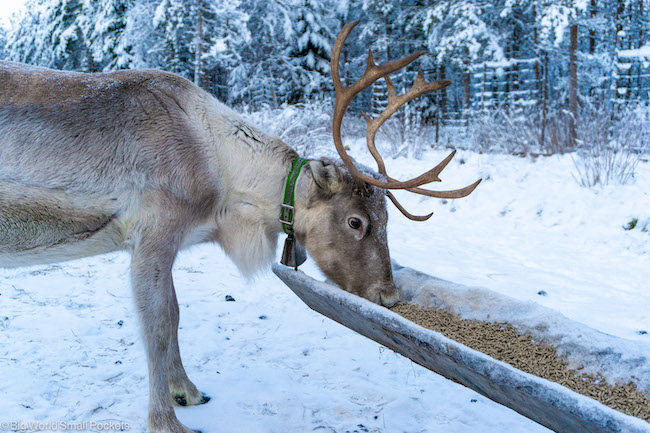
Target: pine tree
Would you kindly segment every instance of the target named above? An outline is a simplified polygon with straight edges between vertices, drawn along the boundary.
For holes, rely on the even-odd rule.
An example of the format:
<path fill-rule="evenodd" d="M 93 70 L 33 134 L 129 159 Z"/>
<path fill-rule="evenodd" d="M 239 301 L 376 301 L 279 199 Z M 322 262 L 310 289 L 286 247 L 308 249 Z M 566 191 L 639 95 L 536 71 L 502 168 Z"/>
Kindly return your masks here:
<path fill-rule="evenodd" d="M 81 70 L 87 63 L 86 59 L 88 52 L 85 42 L 83 33 L 79 24 L 79 17 L 81 16 L 82 4 L 80 0 L 55 0 L 46 19 L 45 26 L 48 31 L 47 38 L 49 52 L 43 54 L 47 55 L 47 66 L 59 69 L 76 70 Z"/>
<path fill-rule="evenodd" d="M 290 43 L 293 37 L 293 25 L 291 12 L 286 4 L 264 0 L 248 0 L 241 4 L 243 14 L 247 17 L 246 24 L 249 34 L 255 36 L 240 40 L 236 49 L 242 60 L 233 65 L 229 72 L 229 80 L 230 100 L 236 103 L 245 103 L 256 109 L 268 106 L 275 107 L 287 101 L 299 83 L 300 72 L 290 59 Z"/>
<path fill-rule="evenodd" d="M 396 28 L 401 36 L 399 37 L 401 44 L 395 46 L 393 51 L 401 57 L 419 51 L 425 51 L 425 55 L 419 58 L 415 65 L 408 69 L 408 73 L 403 75 L 402 86 L 407 89 L 414 80 L 417 68 L 422 70 L 426 79 L 432 81 L 446 78 L 444 74 L 444 63 L 438 62 L 435 56 L 430 52 L 428 44 L 427 26 L 425 22 L 427 18 L 427 9 L 430 3 L 426 0 L 411 0 L 397 11 L 396 21 Z M 439 128 L 439 117 L 444 114 L 446 90 L 443 90 L 425 95 L 410 102 L 409 104 L 418 119 L 413 120 L 419 123 L 434 124 Z"/>
<path fill-rule="evenodd" d="M 368 16 L 368 23 L 363 29 L 361 36 L 362 41 L 372 48 L 376 62 L 381 63 L 390 62 L 401 50 L 397 49 L 396 44 L 392 37 L 398 32 L 396 27 L 397 21 L 397 14 L 403 4 L 403 1 L 394 2 L 390 0 L 363 0 L 363 9 Z M 387 104 L 388 98 L 386 82 L 383 78 L 374 83 L 372 87 L 372 104 L 371 113 L 376 116 L 384 110 Z M 391 77 L 397 84 L 401 83 L 401 76 L 405 73 L 401 70 Z"/>
<path fill-rule="evenodd" d="M 193 78 L 194 82 L 197 86 L 201 86 L 204 78 L 203 55 L 205 49 L 206 41 L 204 34 L 210 34 L 207 31 L 204 33 L 204 21 L 210 19 L 206 16 L 210 11 L 205 6 L 207 5 L 201 0 L 195 0 L 194 9 L 195 7 L 195 24 L 194 35 L 195 53 L 194 76 Z"/>
<path fill-rule="evenodd" d="M 455 90 L 457 103 L 452 108 L 459 112 L 469 108 L 471 97 L 471 81 L 472 65 L 480 61 L 489 60 L 504 60 L 504 54 L 496 28 L 490 25 L 493 18 L 492 2 L 481 0 L 466 1 L 444 0 L 431 7 L 427 8 L 423 22 L 429 50 L 436 55 L 437 63 L 444 64 L 447 71 L 460 76 L 462 85 L 462 91 Z"/>
<path fill-rule="evenodd" d="M 296 102 L 315 94 L 321 94 L 329 86 L 330 60 L 331 46 L 333 38 L 324 21 L 326 3 L 315 0 L 304 0 L 302 6 L 298 8 L 298 13 L 294 23 L 293 47 L 291 54 L 293 63 L 301 73 L 299 82 L 291 97 L 292 101 Z"/>
<path fill-rule="evenodd" d="M 592 0 L 376 0 L 118 0 L 27 0 L 25 9 L 0 38 L 5 58 L 50 67 L 91 71 L 151 67 L 169 70 L 187 77 L 225 101 L 257 108 L 298 102 L 323 95 L 330 89 L 329 58 L 334 35 L 346 22 L 362 19 L 342 51 L 342 79 L 348 83 L 364 68 L 368 45 L 372 47 L 379 64 L 423 49 L 429 52 L 411 67 L 392 75 L 398 93 L 411 85 L 417 67 L 422 68 L 428 80 L 451 79 L 455 84 L 446 90 L 414 100 L 400 115 L 409 111 L 429 122 L 439 119 L 437 105 L 448 109 L 447 116 L 461 114 L 471 103 L 470 96 L 500 95 L 484 107 L 496 107 L 527 93 L 537 92 L 541 112 L 561 109 L 578 113 L 595 100 L 611 104 L 628 104 L 647 100 L 650 83 L 648 67 L 642 48 L 650 39 L 647 23 L 650 16 L 650 0 L 618 0 L 607 2 Z M 375 85 L 374 111 L 382 110 L 386 95 L 383 79 Z M 354 100 L 351 112 L 369 108 L 371 92 L 364 92 Z M 403 120 L 420 122 L 419 118 L 409 115 Z M 577 38 L 571 38 L 571 28 L 577 31 Z"/>
<path fill-rule="evenodd" d="M 361 2 L 363 0 L 339 0 L 334 9 L 335 13 L 330 25 L 332 29 L 332 33 L 335 34 L 342 29 L 345 24 L 353 22 L 360 19 L 364 13 Z M 343 46 L 341 54 L 341 62 L 340 69 L 341 79 L 344 85 L 351 85 L 350 69 L 347 65 L 356 61 L 359 54 L 365 54 L 367 50 L 360 50 L 358 45 L 348 43 Z M 353 105 L 360 98 L 356 98 L 351 105 Z"/>
<path fill-rule="evenodd" d="M 13 26 L 8 36 L 7 46 L 9 57 L 13 60 L 60 69 L 79 70 L 84 70 L 87 64 L 88 52 L 79 22 L 82 9 L 82 4 L 80 0 L 32 0 L 25 3 L 26 10 Z"/>
<path fill-rule="evenodd" d="M 239 50 L 251 39 L 247 26 L 248 15 L 241 8 L 240 0 L 227 0 L 211 1 L 201 0 L 202 7 L 200 16 L 202 27 L 200 35 L 197 28 L 195 34 L 195 45 L 200 46 L 202 54 L 198 64 L 201 78 L 200 82 L 202 87 L 214 94 L 220 99 L 228 102 L 231 98 L 231 90 L 230 75 L 233 68 L 243 61 Z M 198 62 L 200 57 L 196 56 Z"/>
<path fill-rule="evenodd" d="M 4 59 L 6 57 L 5 48 L 7 40 L 6 39 L 6 31 L 4 27 L 0 26 L 0 59 Z"/>
<path fill-rule="evenodd" d="M 164 64 L 162 58 L 162 53 L 159 49 L 161 46 L 161 34 L 156 30 L 153 18 L 160 0 L 135 0 L 132 6 L 130 6 L 126 17 L 126 26 L 122 35 L 124 39 L 132 48 L 128 51 L 132 54 L 130 66 L 134 68 L 157 68 L 164 69 Z"/>
<path fill-rule="evenodd" d="M 89 46 L 98 69 L 106 71 L 121 69 L 128 69 L 133 67 L 134 55 L 132 41 L 128 41 L 127 34 L 128 15 L 136 0 L 103 0 L 99 2 L 91 2 L 86 9 L 84 16 L 87 23 L 85 29 Z"/>
<path fill-rule="evenodd" d="M 193 9 L 189 7 L 181 0 L 162 0 L 156 9 L 153 22 L 159 37 L 156 49 L 162 61 L 164 68 L 172 72 L 177 73 L 191 80 L 194 74 L 195 48 L 193 43 L 194 37 L 194 22 Z"/>
<path fill-rule="evenodd" d="M 13 24 L 7 35 L 7 45 L 6 43 L 7 58 L 11 60 L 26 63 L 45 66 L 46 64 L 42 57 L 45 49 L 45 21 L 46 9 L 52 2 L 52 0 L 28 0 L 25 4 L 25 10 Z"/>

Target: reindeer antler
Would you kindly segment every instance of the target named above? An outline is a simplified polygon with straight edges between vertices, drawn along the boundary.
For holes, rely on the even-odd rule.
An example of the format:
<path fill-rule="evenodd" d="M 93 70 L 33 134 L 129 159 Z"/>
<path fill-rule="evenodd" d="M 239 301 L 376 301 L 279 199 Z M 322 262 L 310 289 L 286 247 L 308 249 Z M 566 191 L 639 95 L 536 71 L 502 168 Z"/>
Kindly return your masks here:
<path fill-rule="evenodd" d="M 423 51 L 411 54 L 403 58 L 378 66 L 373 59 L 372 51 L 369 50 L 367 66 L 361 78 L 348 88 L 341 83 L 339 72 L 339 61 L 342 48 L 350 32 L 361 21 L 357 20 L 344 26 L 337 37 L 332 50 L 331 73 L 336 96 L 333 118 L 333 137 L 336 149 L 351 175 L 372 185 L 386 189 L 404 189 L 418 194 L 440 198 L 460 198 L 469 195 L 482 180 L 460 189 L 448 191 L 435 191 L 419 188 L 421 185 L 440 180 L 438 176 L 454 156 L 455 150 L 434 168 L 415 178 L 405 181 L 395 180 L 387 174 L 384 162 L 375 146 L 375 135 L 384 122 L 389 118 L 404 104 L 426 93 L 442 89 L 451 84 L 450 80 L 440 80 L 430 83 L 425 80 L 423 73 L 419 70 L 415 81 L 410 90 L 401 96 L 396 93 L 389 74 L 403 68 L 424 54 Z M 354 97 L 382 77 L 386 79 L 388 94 L 387 108 L 374 120 L 362 112 L 368 126 L 366 137 L 368 148 L 377 163 L 379 172 L 385 177 L 386 181 L 378 180 L 363 173 L 356 168 L 353 161 L 344 148 L 341 137 L 341 125 L 344 114 Z M 388 197 L 407 218 L 414 220 L 423 221 L 429 218 L 432 214 L 425 216 L 414 216 L 407 212 L 399 203 L 390 191 L 387 192 Z"/>

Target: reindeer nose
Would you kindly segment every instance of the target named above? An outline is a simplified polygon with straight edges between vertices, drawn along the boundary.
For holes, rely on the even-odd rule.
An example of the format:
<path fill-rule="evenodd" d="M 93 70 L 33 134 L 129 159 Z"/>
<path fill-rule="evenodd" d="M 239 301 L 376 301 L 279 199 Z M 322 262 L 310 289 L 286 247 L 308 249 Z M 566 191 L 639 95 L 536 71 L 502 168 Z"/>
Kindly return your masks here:
<path fill-rule="evenodd" d="M 380 304 L 385 307 L 390 308 L 394 306 L 400 299 L 399 293 L 394 285 L 390 290 L 380 292 Z"/>

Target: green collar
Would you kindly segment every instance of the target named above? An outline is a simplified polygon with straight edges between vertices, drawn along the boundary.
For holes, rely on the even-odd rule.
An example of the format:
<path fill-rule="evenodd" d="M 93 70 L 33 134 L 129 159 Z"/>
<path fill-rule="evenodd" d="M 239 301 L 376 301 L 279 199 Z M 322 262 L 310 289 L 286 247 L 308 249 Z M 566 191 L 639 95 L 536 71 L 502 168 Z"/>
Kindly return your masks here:
<path fill-rule="evenodd" d="M 293 235 L 294 200 L 295 190 L 296 183 L 301 170 L 305 164 L 310 160 L 306 158 L 298 157 L 293 162 L 287 179 L 283 203 L 281 205 L 280 221 L 282 224 L 283 229 L 285 233 L 291 236 Z"/>

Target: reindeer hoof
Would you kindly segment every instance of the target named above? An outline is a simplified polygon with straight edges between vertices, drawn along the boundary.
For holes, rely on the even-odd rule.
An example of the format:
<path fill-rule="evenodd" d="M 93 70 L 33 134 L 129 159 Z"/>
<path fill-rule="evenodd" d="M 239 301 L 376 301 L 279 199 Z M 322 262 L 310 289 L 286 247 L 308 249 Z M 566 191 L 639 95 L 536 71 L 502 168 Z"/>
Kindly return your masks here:
<path fill-rule="evenodd" d="M 203 404 L 208 403 L 211 399 L 212 398 L 203 393 L 202 394 L 202 398 L 198 404 L 200 405 Z"/>
<path fill-rule="evenodd" d="M 211 398 L 205 394 L 197 392 L 198 395 L 195 396 L 189 395 L 186 393 L 176 393 L 172 395 L 173 400 L 176 405 L 181 406 L 186 406 L 201 405 L 209 402 Z"/>
<path fill-rule="evenodd" d="M 170 395 L 174 404 L 180 406 L 192 406 L 206 403 L 211 399 L 201 392 L 200 392 L 192 382 L 185 376 L 179 380 L 175 381 L 170 384 Z"/>

